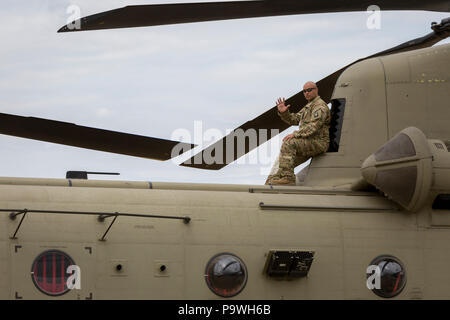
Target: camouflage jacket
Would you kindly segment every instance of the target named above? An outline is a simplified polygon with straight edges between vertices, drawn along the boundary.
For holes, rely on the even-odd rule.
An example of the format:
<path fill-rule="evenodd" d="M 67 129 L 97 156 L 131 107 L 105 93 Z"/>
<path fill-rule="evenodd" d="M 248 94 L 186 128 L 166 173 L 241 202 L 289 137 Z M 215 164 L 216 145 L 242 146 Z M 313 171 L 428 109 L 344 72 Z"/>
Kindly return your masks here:
<path fill-rule="evenodd" d="M 282 113 L 278 113 L 283 121 L 291 125 L 299 125 L 299 130 L 297 130 L 293 133 L 295 138 L 308 138 L 319 139 L 329 141 L 330 113 L 330 111 L 326 103 L 318 96 L 310 102 L 297 113 L 295 114 L 288 111 Z"/>

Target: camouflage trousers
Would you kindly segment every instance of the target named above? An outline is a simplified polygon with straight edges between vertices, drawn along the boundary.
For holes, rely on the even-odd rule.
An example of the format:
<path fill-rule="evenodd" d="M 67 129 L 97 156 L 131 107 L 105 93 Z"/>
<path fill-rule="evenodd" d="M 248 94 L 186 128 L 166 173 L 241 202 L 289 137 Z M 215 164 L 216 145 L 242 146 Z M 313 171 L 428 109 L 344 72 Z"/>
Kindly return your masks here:
<path fill-rule="evenodd" d="M 271 176 L 274 177 L 287 177 L 295 181 L 294 168 L 306 161 L 310 158 L 325 152 L 328 148 L 330 142 L 325 140 L 299 138 L 293 138 L 283 142 L 278 160 L 278 169 L 276 173 Z"/>

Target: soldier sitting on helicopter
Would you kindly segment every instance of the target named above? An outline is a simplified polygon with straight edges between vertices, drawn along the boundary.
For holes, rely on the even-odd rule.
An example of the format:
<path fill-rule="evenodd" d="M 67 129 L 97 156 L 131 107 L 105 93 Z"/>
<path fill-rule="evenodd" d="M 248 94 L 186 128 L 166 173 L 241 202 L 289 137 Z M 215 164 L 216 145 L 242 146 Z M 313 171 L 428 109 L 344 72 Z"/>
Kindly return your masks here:
<path fill-rule="evenodd" d="M 278 114 L 283 121 L 291 125 L 299 125 L 299 129 L 283 138 L 283 142 L 278 160 L 266 181 L 266 184 L 279 185 L 296 185 L 296 178 L 294 172 L 294 168 L 307 160 L 311 157 L 324 153 L 328 149 L 329 145 L 330 112 L 326 103 L 322 100 L 318 94 L 318 88 L 314 82 L 307 82 L 303 87 L 303 92 L 308 104 L 297 113 L 293 114 L 288 111 L 289 105 L 285 106 L 285 99 L 278 98 L 277 102 Z"/>

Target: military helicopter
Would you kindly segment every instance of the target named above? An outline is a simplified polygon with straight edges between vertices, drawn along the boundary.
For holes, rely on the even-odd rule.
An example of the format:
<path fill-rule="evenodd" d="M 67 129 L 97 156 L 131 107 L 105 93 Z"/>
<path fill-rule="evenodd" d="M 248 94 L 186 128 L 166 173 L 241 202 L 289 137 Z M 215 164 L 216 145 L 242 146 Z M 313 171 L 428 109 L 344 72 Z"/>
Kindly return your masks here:
<path fill-rule="evenodd" d="M 0 298 L 5 299 L 361 299 L 418 299 L 449 298 L 450 293 L 446 270 L 450 257 L 446 251 L 450 233 L 450 148 L 448 124 L 450 45 L 432 46 L 450 35 L 450 19 L 432 25 L 432 33 L 354 62 L 317 82 L 322 98 L 331 104 L 332 119 L 330 148 L 327 153 L 314 158 L 309 166 L 298 174 L 298 186 L 231 185 L 91 180 L 80 179 L 79 172 L 62 179 L 0 178 L 0 209 L 4 229 L 0 265 L 4 275 L 0 281 Z M 306 8 L 294 1 L 249 1 L 218 3 L 134 6 L 82 18 L 76 31 L 289 14 L 359 10 L 368 4 L 349 2 L 345 8 L 324 1 Z M 193 148 L 191 144 L 103 130 L 50 120 L 0 114 L 0 133 L 159 160 L 169 159 L 175 145 L 184 151 Z M 246 142 L 242 151 L 234 144 L 230 154 L 227 143 L 237 138 L 233 133 L 202 151 L 201 162 L 187 161 L 182 165 L 217 171 L 257 147 L 263 139 L 255 145 Z M 275 107 L 236 129 L 287 129 L 286 125 L 277 118 Z M 407 4 L 380 3 L 388 9 L 419 9 L 449 11 L 449 1 L 433 1 L 425 4 L 413 0 Z M 298 109 L 306 102 L 300 92 L 286 101 Z M 216 156 L 221 149 L 219 161 L 208 163 L 204 154 Z M 59 31 L 75 31 L 66 26 Z"/>

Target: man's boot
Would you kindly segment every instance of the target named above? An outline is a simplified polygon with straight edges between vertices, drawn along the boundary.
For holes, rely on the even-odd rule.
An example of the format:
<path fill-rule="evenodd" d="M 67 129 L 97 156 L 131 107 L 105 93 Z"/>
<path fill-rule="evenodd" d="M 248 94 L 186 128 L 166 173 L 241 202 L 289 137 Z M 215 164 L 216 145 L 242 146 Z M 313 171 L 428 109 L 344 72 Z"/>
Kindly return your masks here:
<path fill-rule="evenodd" d="M 270 184 L 275 185 L 296 185 L 296 181 L 295 176 L 284 176 L 282 177 L 277 177 L 271 180 L 270 183 Z"/>
<path fill-rule="evenodd" d="M 275 174 L 276 175 L 269 175 L 266 180 L 265 183 L 265 185 L 273 184 L 270 182 L 274 179 L 276 179 L 281 178 Z"/>

